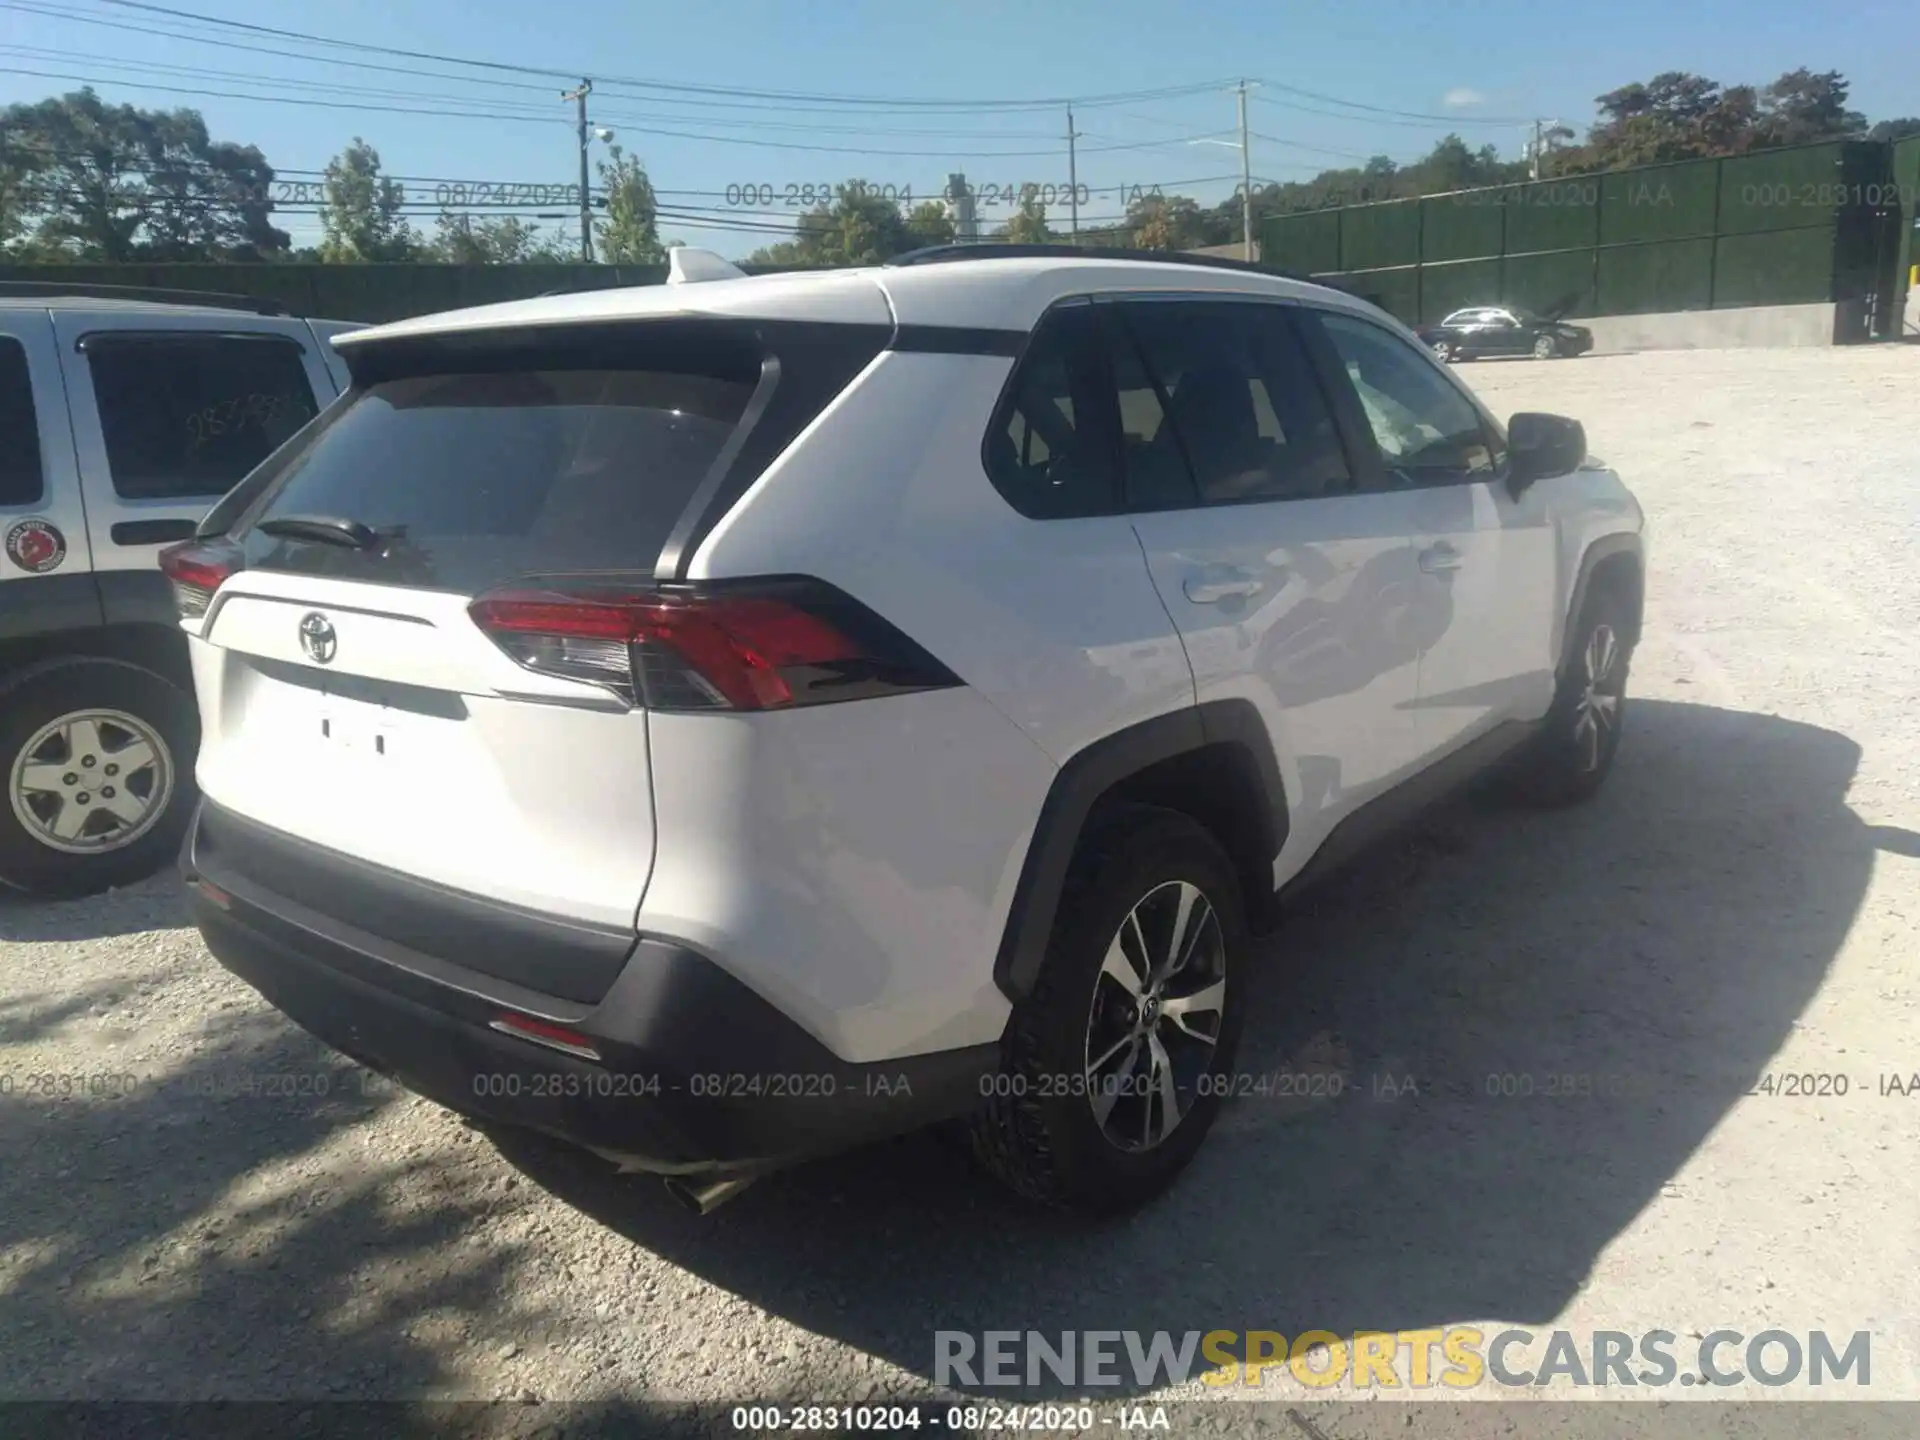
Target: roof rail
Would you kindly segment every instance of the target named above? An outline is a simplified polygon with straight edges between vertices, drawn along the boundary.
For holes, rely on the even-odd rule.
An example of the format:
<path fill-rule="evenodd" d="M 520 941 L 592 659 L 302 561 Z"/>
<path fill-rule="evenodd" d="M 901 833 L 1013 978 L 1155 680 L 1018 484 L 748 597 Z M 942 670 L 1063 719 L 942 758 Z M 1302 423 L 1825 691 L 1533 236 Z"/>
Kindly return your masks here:
<path fill-rule="evenodd" d="M 0 280 L 0 298 L 45 299 L 52 300 L 67 297 L 162 303 L 236 310 L 271 316 L 284 316 L 290 313 L 284 303 L 272 299 L 214 292 L 158 287 L 113 285 L 89 282 Z"/>
<path fill-rule="evenodd" d="M 1184 252 L 1114 247 L 1096 247 L 1042 244 L 1017 244 L 986 241 L 977 243 L 937 245 L 900 254 L 884 262 L 888 267 L 1014 258 L 1067 258 L 1180 264 L 1253 273 L 1297 280 L 1311 279 L 1301 273 L 1225 257 Z"/>

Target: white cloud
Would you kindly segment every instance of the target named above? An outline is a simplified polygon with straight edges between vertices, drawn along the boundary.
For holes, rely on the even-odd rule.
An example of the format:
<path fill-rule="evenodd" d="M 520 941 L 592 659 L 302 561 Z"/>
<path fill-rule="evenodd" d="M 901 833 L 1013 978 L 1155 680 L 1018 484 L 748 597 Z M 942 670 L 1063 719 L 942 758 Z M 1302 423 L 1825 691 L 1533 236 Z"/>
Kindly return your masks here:
<path fill-rule="evenodd" d="M 1443 97 L 1442 103 L 1446 108 L 1455 109 L 1484 105 L 1488 98 L 1483 92 L 1467 87 L 1457 87 L 1448 91 Z"/>

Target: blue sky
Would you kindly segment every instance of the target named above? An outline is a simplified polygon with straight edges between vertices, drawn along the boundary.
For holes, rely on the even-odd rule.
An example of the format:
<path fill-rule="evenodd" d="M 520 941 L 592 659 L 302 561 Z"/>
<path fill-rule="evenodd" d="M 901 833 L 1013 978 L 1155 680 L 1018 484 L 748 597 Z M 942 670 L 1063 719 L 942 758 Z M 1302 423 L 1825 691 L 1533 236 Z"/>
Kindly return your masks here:
<path fill-rule="evenodd" d="M 1254 177 L 1291 180 L 1377 152 L 1411 160 L 1450 129 L 1517 157 L 1527 117 L 1559 117 L 1584 132 L 1595 94 L 1666 69 L 1692 70 L 1722 81 L 1763 83 L 1793 66 L 1841 70 L 1853 83 L 1853 104 L 1874 119 L 1920 112 L 1920 79 L 1911 46 L 1890 42 L 1912 27 L 1911 0 L 1870 0 L 1847 8 L 1845 24 L 1796 0 L 1704 0 L 1547 6 L 1522 0 L 1455 0 L 1448 6 L 1381 0 L 1307 6 L 1240 0 L 1185 5 L 1126 0 L 1023 5 L 981 0 L 959 5 L 694 0 L 332 0 L 327 6 L 167 0 L 177 10 L 363 43 L 595 76 L 591 115 L 645 161 L 667 211 L 662 234 L 738 256 L 773 239 L 790 223 L 789 190 L 858 178 L 926 197 L 957 169 L 976 186 L 1065 185 L 1065 108 L 1007 109 L 1002 102 L 1112 96 L 1219 82 L 1218 88 L 1081 106 L 1079 181 L 1093 190 L 1084 219 L 1117 216 L 1124 187 L 1162 185 L 1210 203 L 1232 193 L 1240 160 L 1232 82 L 1257 78 L 1250 110 Z M 356 133 L 374 144 L 429 224 L 443 180 L 568 184 L 578 173 L 572 114 L 558 78 L 334 50 L 87 0 L 0 0 L 0 101 L 32 100 L 91 81 L 108 100 L 201 109 L 216 137 L 258 144 L 287 181 L 310 180 Z M 318 237 L 314 216 L 287 213 L 278 222 L 304 244 Z M 767 96 L 873 97 L 869 106 Z M 1443 117 L 1411 120 L 1358 107 Z"/>

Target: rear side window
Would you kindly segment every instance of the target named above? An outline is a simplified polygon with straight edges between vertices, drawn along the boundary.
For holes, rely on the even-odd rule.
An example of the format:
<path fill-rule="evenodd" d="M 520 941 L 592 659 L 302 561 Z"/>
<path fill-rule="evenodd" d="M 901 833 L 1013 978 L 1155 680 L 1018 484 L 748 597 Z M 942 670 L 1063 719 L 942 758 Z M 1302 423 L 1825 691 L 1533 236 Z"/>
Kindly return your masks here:
<path fill-rule="evenodd" d="M 1113 513 L 1117 499 L 1096 318 L 1090 305 L 1073 305 L 1056 310 L 1043 319 L 1018 365 L 990 425 L 982 456 L 990 480 L 1010 505 L 1028 518 L 1047 519 Z"/>
<path fill-rule="evenodd" d="M 41 450 L 26 354 L 22 345 L 13 338 L 0 336 L 0 438 L 0 486 L 0 507 L 32 506 L 40 501 L 44 493 Z"/>
<path fill-rule="evenodd" d="M 292 458 L 263 507 L 247 519 L 242 541 L 248 566 L 471 594 L 522 577 L 601 571 L 651 574 L 674 527 L 737 427 L 756 386 L 757 365 L 726 375 L 637 369 L 535 368 L 405 376 L 372 383 Z M 354 520 L 373 530 L 377 542 L 363 549 L 259 531 L 262 522 L 294 516 Z"/>
<path fill-rule="evenodd" d="M 1352 486 L 1345 453 L 1325 397 L 1286 314 L 1277 307 L 1240 303 L 1140 302 L 1113 307 L 1125 324 L 1116 326 L 1114 366 L 1129 503 L 1144 510 L 1192 503 L 1217 504 L 1309 498 L 1344 492 Z"/>
<path fill-rule="evenodd" d="M 277 336 L 120 336 L 93 334 L 85 342 L 113 487 L 120 496 L 137 499 L 203 498 L 222 495 L 316 415 L 317 407 L 298 344 Z"/>

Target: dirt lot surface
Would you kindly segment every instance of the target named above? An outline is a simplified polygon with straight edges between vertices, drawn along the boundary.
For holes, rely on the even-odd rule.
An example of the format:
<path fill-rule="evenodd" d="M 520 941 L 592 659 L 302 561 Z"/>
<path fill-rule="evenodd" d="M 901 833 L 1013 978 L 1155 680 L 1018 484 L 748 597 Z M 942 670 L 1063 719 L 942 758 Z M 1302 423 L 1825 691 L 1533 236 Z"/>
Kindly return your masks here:
<path fill-rule="evenodd" d="M 321 1050 L 210 961 L 167 878 L 86 903 L 0 902 L 0 1398 L 193 1399 L 361 1399 L 878 1399 L 931 1394 L 936 1329 L 1390 1331 L 1454 1325 L 1676 1333 L 1681 1345 L 1712 1329 L 1872 1332 L 1871 1386 L 1716 1389 L 1714 1396 L 1920 1398 L 1920 1098 L 1882 1093 L 1920 1070 L 1920 347 L 1824 352 L 1703 352 L 1470 365 L 1462 373 L 1498 409 L 1568 412 L 1643 498 L 1654 530 L 1647 637 L 1635 660 L 1628 739 L 1610 787 L 1591 808 L 1546 816 L 1466 803 L 1364 862 L 1279 933 L 1243 1046 L 1245 1069 L 1316 1066 L 1344 1076 L 1340 1099 L 1239 1101 L 1176 1192 L 1131 1220 L 1095 1229 L 1021 1210 L 934 1137 L 918 1137 L 765 1181 L 707 1219 L 684 1213 L 653 1183 L 535 1142 L 498 1142 Z M 1647 1434 L 1656 1406 L 1589 1420 L 1578 1407 L 1410 1410 L 1356 1401 L 1262 1422 L 1291 1435 Z M 1699 1411 L 1686 1433 L 1759 1434 L 1758 1412 Z M 1766 1075 L 1827 1076 L 1815 1096 L 1751 1093 Z M 1239 1428 L 1235 1411 L 1173 1412 L 1195 1431 Z M 523 1427 L 552 1404 L 487 1410 L 495 1427 Z M 1315 1396 L 1281 1369 L 1268 1376 L 1267 1399 Z M 1767 1433 L 1833 1433 L 1830 1408 Z M 1860 1408 L 1846 1433 L 1880 1433 Z"/>

